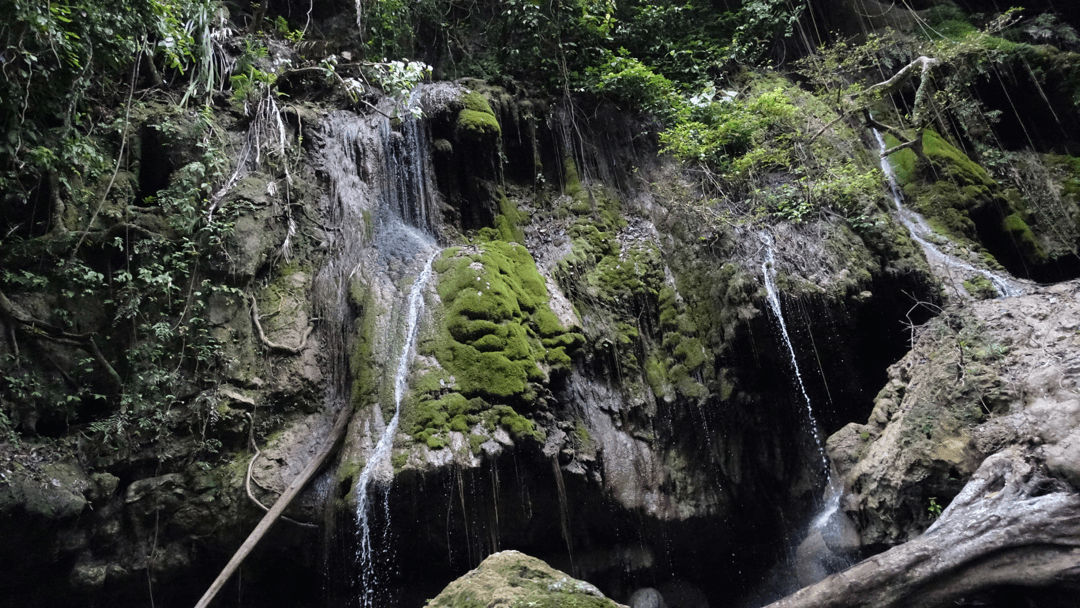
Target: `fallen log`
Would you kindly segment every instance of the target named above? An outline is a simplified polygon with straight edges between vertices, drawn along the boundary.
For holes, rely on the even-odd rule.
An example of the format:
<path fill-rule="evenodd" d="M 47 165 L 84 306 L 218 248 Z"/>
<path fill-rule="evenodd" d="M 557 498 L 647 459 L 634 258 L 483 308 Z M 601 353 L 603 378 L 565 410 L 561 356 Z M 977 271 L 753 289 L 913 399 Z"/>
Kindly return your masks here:
<path fill-rule="evenodd" d="M 1004 586 L 1080 588 L 1080 494 L 1068 485 L 1043 473 L 1033 456 L 1014 448 L 988 457 L 961 492 L 923 535 L 872 557 L 774 603 L 766 608 L 936 607 L 950 605 L 963 596 Z"/>
<path fill-rule="evenodd" d="M 236 552 L 197 603 L 196 608 L 207 608 L 216 595 L 235 572 L 257 544 L 282 515 L 288 506 L 315 474 L 343 437 L 352 409 L 346 404 L 341 410 L 324 444 L 300 474 L 293 480 Z"/>

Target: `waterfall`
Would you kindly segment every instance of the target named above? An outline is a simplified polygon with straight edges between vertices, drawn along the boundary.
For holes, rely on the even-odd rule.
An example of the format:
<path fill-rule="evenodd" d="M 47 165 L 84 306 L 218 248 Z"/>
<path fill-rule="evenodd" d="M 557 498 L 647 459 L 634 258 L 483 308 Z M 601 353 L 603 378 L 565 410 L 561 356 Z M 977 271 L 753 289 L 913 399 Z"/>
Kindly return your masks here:
<path fill-rule="evenodd" d="M 886 177 L 899 219 L 913 238 L 920 246 L 929 260 L 970 275 L 979 275 L 985 278 L 992 284 L 998 295 L 1004 297 L 1022 295 L 1025 291 L 1016 281 L 985 269 L 979 268 L 943 251 L 927 240 L 934 231 L 920 214 L 906 207 L 903 203 L 903 196 L 891 164 L 885 153 L 888 147 L 883 135 L 876 128 L 872 130 L 881 152 L 880 165 Z"/>
<path fill-rule="evenodd" d="M 357 558 L 360 568 L 361 586 L 360 605 L 365 608 L 374 607 L 373 601 L 377 583 L 374 564 L 375 558 L 369 521 L 369 504 L 368 491 L 374 474 L 387 464 L 400 418 L 401 403 L 408 386 L 408 377 L 420 316 L 424 306 L 423 293 L 432 273 L 432 263 L 439 251 L 435 251 L 427 259 L 422 270 L 415 280 L 410 291 L 404 329 L 404 339 L 394 379 L 394 413 L 369 457 L 357 481 L 356 490 L 357 501 L 356 514 L 358 543 Z M 389 519 L 387 499 L 384 495 L 384 508 Z"/>
<path fill-rule="evenodd" d="M 331 256 L 315 278 L 313 297 L 326 334 L 324 342 L 333 372 L 327 397 L 340 407 L 349 407 L 352 381 L 350 363 L 355 331 L 355 304 L 350 298 L 362 281 L 361 293 L 369 293 L 375 305 L 362 314 L 377 314 L 376 310 L 397 309 L 404 315 L 400 324 L 379 329 L 376 339 L 386 350 L 393 349 L 397 356 L 393 376 L 394 413 L 380 434 L 356 481 L 355 553 L 350 553 L 349 579 L 359 593 L 358 604 L 366 608 L 376 606 L 383 563 L 392 553 L 389 528 L 389 492 L 386 480 L 391 478 L 390 458 L 402 403 L 408 388 L 408 376 L 424 307 L 424 293 L 432 275 L 432 264 L 439 251 L 433 237 L 437 227 L 438 191 L 434 183 L 427 125 L 408 110 L 396 126 L 383 114 L 361 116 L 344 110 L 328 114 L 322 126 L 321 166 L 331 186 L 324 200 L 324 233 Z M 409 293 L 399 295 L 398 278 L 415 273 Z M 423 93 L 415 89 L 407 104 L 415 109 Z"/>
<path fill-rule="evenodd" d="M 807 392 L 796 357 L 796 354 L 787 329 L 774 279 L 775 263 L 772 238 L 768 233 L 762 233 L 761 237 L 765 247 L 765 259 L 761 266 L 767 294 L 767 301 L 780 330 L 782 339 L 786 346 L 796 382 L 802 396 L 811 432 L 814 442 L 827 483 L 831 486 L 831 476 L 830 467 L 825 452 L 824 445 L 813 410 L 810 397 Z"/>
<path fill-rule="evenodd" d="M 853 563 L 850 555 L 834 550 L 832 546 L 842 546 L 858 535 L 852 523 L 839 507 L 843 489 L 841 481 L 834 475 L 826 454 L 823 439 L 813 411 L 811 399 L 806 389 L 787 328 L 774 278 L 775 272 L 775 261 L 772 237 L 764 232 L 760 235 L 765 247 L 765 257 L 762 267 L 768 302 L 787 350 L 797 385 L 801 394 L 824 479 L 822 501 L 806 530 L 795 552 L 792 573 L 803 584 L 815 582 L 830 573 L 841 570 Z"/>
<path fill-rule="evenodd" d="M 383 192 L 387 199 L 386 206 L 397 214 L 404 222 L 429 234 L 434 232 L 435 187 L 432 181 L 434 173 L 431 163 L 427 127 L 422 121 L 406 110 L 401 118 L 400 132 L 393 131 L 390 119 L 381 116 L 378 122 L 379 135 L 384 147 L 382 156 L 386 161 L 386 183 Z M 410 96 L 408 103 L 409 109 L 418 105 L 421 87 L 417 87 Z"/>

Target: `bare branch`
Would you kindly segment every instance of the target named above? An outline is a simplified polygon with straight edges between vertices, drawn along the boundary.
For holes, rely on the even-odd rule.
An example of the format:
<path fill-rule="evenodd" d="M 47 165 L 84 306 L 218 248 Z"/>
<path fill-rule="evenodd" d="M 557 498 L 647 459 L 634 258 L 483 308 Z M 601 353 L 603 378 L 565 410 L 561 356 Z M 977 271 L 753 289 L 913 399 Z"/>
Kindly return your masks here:
<path fill-rule="evenodd" d="M 921 56 L 904 67 L 891 77 L 864 90 L 860 96 L 864 98 L 879 98 L 897 91 L 917 74 L 924 81 L 927 77 L 931 69 L 940 64 L 939 59 Z"/>

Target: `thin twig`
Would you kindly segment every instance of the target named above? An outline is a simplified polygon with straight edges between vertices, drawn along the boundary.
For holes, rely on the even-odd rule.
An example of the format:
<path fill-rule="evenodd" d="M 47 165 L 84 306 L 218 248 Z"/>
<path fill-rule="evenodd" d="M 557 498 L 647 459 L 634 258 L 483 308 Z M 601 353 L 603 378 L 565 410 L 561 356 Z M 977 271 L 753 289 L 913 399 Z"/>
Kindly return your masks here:
<path fill-rule="evenodd" d="M 140 58 L 136 57 L 132 70 L 128 97 L 126 102 L 123 127 L 121 133 L 121 140 L 116 162 L 110 179 L 102 195 L 98 205 L 82 233 L 74 246 L 69 259 L 73 259 L 87 236 L 94 222 L 102 210 L 114 184 L 124 157 L 130 124 L 130 113 L 137 77 L 139 72 Z M 144 49 L 140 46 L 140 56 Z"/>

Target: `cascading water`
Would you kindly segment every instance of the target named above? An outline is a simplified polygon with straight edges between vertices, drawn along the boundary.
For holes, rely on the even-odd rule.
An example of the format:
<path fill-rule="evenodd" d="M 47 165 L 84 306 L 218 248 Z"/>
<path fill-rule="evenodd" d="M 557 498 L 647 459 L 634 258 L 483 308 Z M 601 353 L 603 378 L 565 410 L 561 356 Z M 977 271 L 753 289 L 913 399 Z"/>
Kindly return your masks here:
<path fill-rule="evenodd" d="M 404 339 L 394 379 L 394 398 L 395 410 L 368 459 L 358 479 L 356 487 L 357 504 L 356 511 L 358 545 L 357 558 L 360 569 L 361 585 L 360 606 L 367 608 L 375 605 L 373 601 L 376 590 L 375 553 L 372 543 L 371 528 L 369 520 L 369 487 L 377 473 L 389 463 L 389 457 L 399 422 L 401 403 L 408 386 L 408 377 L 420 316 L 424 306 L 423 293 L 432 273 L 432 263 L 438 251 L 428 257 L 422 270 L 415 280 L 410 291 L 404 329 Z M 388 495 L 384 493 L 384 516 L 389 517 L 389 506 L 386 501 Z"/>
<path fill-rule="evenodd" d="M 762 264 L 762 272 L 766 288 L 767 300 L 787 350 L 795 379 L 804 403 L 811 435 L 815 445 L 824 479 L 822 502 L 805 532 L 802 540 L 795 552 L 793 566 L 796 579 L 802 584 L 814 582 L 851 564 L 851 556 L 833 550 L 832 546 L 842 546 L 855 532 L 850 520 L 839 508 L 842 494 L 842 485 L 832 472 L 820 431 L 787 328 L 774 278 L 775 272 L 775 259 L 772 237 L 763 231 L 760 236 L 765 248 L 765 258 Z"/>
<path fill-rule="evenodd" d="M 824 445 L 813 410 L 811 400 L 805 386 L 797 361 L 796 354 L 787 329 L 774 279 L 775 267 L 775 262 L 772 238 L 768 233 L 762 233 L 761 238 L 765 247 L 765 259 L 762 265 L 762 271 L 765 284 L 768 303 L 779 328 L 788 352 L 797 385 L 803 398 L 804 403 L 810 429 L 819 458 L 822 471 L 831 486 L 831 478 L 830 467 L 825 452 Z"/>
<path fill-rule="evenodd" d="M 357 302 L 350 302 L 353 283 L 360 281 L 374 302 L 375 308 L 402 310 L 403 318 L 399 325 L 378 330 L 376 338 L 386 351 L 401 345 L 393 378 L 394 415 L 383 427 L 377 406 L 373 411 L 371 423 L 379 436 L 356 482 L 355 562 L 340 565 L 349 571 L 338 573 L 352 580 L 360 607 L 374 607 L 378 602 L 381 568 L 392 554 L 389 526 L 389 485 L 381 481 L 391 478 L 390 457 L 424 306 L 424 295 L 438 250 L 432 235 L 436 232 L 437 189 L 434 185 L 426 126 L 411 110 L 419 104 L 424 92 L 419 88 L 413 92 L 397 127 L 384 115 L 359 116 L 349 112 L 334 112 L 324 120 L 321 165 L 332 187 L 326 201 L 326 235 L 333 254 L 315 280 L 315 295 L 320 316 L 326 321 L 328 353 L 334 364 L 329 398 L 347 408 L 352 393 L 349 362 Z M 413 274 L 415 278 L 406 297 L 400 296 L 395 278 Z"/>
<path fill-rule="evenodd" d="M 907 229 L 911 236 L 920 246 L 931 263 L 936 263 L 968 275 L 979 275 L 989 280 L 1000 297 L 1022 295 L 1025 291 L 1017 281 L 982 268 L 978 268 L 958 258 L 943 251 L 928 240 L 933 231 L 922 216 L 913 210 L 907 208 L 903 203 L 903 196 L 894 171 L 888 157 L 884 153 L 889 149 L 884 137 L 877 129 L 871 129 L 879 146 L 881 154 L 880 163 L 882 170 L 885 174 L 896 209 L 899 220 Z"/>
<path fill-rule="evenodd" d="M 384 191 L 387 198 L 386 205 L 406 223 L 430 234 L 434 232 L 434 214 L 435 202 L 431 177 L 434 173 L 431 164 L 427 129 L 421 120 L 406 111 L 401 119 L 400 132 L 393 131 L 390 119 L 383 117 L 378 122 L 379 137 L 383 145 L 383 158 L 387 160 L 386 173 L 387 180 Z M 418 86 L 410 95 L 407 108 L 413 108 L 418 104 L 422 89 Z"/>

